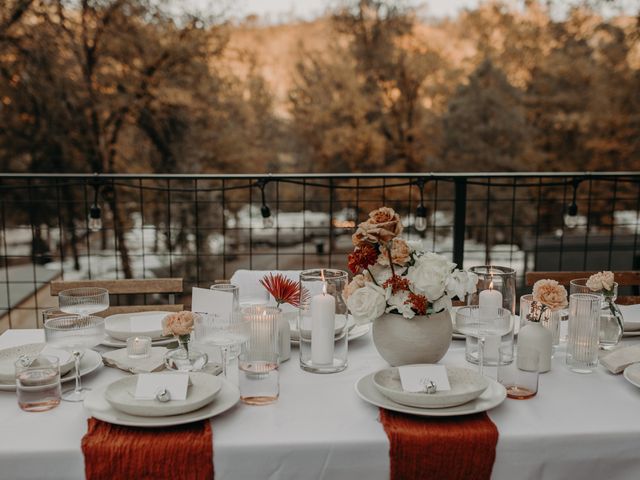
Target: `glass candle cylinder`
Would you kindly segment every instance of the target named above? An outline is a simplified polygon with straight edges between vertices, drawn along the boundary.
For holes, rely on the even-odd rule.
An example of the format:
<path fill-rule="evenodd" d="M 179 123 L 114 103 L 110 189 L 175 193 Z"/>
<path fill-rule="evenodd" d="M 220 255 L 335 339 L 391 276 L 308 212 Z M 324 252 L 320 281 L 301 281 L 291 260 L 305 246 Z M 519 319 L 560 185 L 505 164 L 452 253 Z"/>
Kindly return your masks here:
<path fill-rule="evenodd" d="M 244 320 L 248 320 L 250 327 L 249 341 L 246 350 L 239 355 L 239 383 L 241 399 L 244 403 L 252 405 L 265 405 L 275 402 L 279 395 L 279 375 L 278 371 L 279 361 L 279 333 L 278 323 L 282 315 L 278 308 L 265 306 L 253 306 L 242 309 Z"/>
<path fill-rule="evenodd" d="M 599 332 L 601 299 L 599 295 L 577 293 L 570 295 L 569 312 L 569 329 L 566 361 L 571 370 L 578 373 L 591 373 L 596 367 L 598 362 Z"/>
<path fill-rule="evenodd" d="M 348 282 L 348 274 L 342 270 L 324 269 L 302 271 L 300 275 L 300 284 L 302 295 L 298 321 L 298 328 L 300 336 L 300 365 L 303 370 L 315 373 L 334 373 L 344 370 L 347 365 L 347 357 L 348 343 L 347 339 L 349 318 L 348 310 L 343 297 L 343 292 Z"/>
<path fill-rule="evenodd" d="M 515 313 L 516 301 L 516 271 L 509 267 L 486 265 L 472 267 L 468 270 L 478 276 L 477 291 L 467 297 L 467 304 L 490 308 L 500 307 L 510 311 L 513 317 Z M 513 362 L 514 335 L 512 329 L 509 333 L 501 337 L 498 351 L 500 355 L 490 354 L 485 358 L 485 364 L 489 366 L 495 366 L 499 364 L 507 364 Z M 477 340 L 472 337 L 467 337 L 466 344 L 466 360 L 478 364 L 478 349 Z M 494 348 L 488 351 L 496 351 Z"/>

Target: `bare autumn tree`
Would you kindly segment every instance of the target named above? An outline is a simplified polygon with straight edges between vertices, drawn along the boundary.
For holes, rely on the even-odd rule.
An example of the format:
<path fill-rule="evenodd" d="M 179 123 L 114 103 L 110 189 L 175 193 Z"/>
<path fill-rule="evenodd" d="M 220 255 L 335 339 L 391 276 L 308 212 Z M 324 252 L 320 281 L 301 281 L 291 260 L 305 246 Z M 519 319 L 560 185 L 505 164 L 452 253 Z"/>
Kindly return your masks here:
<path fill-rule="evenodd" d="M 444 66 L 444 62 L 438 54 L 427 46 L 410 39 L 415 20 L 412 14 L 399 8 L 392 1 L 362 0 L 355 4 L 344 8 L 333 16 L 332 25 L 338 36 L 327 54 L 304 51 L 297 66 L 296 84 L 290 95 L 295 128 L 310 145 L 310 165 L 325 171 L 420 171 L 429 167 L 425 161 L 435 144 L 432 134 L 435 116 L 426 105 L 432 104 L 438 92 L 437 78 Z"/>

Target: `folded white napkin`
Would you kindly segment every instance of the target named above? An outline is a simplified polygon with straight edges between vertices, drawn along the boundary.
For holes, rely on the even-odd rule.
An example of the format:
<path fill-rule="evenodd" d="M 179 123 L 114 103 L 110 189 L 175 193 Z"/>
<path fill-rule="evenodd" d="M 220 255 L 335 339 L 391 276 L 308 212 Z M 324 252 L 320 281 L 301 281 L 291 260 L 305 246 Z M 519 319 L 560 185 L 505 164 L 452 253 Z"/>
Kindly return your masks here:
<path fill-rule="evenodd" d="M 133 373 L 150 373 L 164 369 L 164 353 L 168 350 L 164 347 L 152 347 L 150 357 L 142 359 L 132 359 L 128 357 L 126 348 L 111 351 L 102 354 L 103 362 L 105 365 Z"/>
<path fill-rule="evenodd" d="M 628 332 L 640 330 L 640 304 L 633 305 L 618 305 L 623 316 L 624 324 L 624 330 Z"/>
<path fill-rule="evenodd" d="M 626 367 L 634 363 L 640 362 L 640 344 L 627 347 L 619 348 L 605 355 L 600 358 L 601 363 L 610 371 L 615 374 L 621 373 Z"/>

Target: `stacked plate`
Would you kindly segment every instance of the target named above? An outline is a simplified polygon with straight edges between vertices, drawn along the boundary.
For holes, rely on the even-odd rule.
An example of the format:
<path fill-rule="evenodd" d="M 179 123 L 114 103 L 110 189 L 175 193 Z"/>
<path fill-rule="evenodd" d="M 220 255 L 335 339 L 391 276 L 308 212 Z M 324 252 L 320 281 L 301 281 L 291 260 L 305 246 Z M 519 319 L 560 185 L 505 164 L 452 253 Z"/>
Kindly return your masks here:
<path fill-rule="evenodd" d="M 350 341 L 364 336 L 371 328 L 371 324 L 359 325 L 357 326 L 352 316 L 347 321 L 348 340 Z M 289 321 L 291 332 L 291 341 L 294 345 L 299 343 L 300 335 L 297 324 L 298 312 L 286 312 L 285 314 Z M 340 327 L 340 320 L 342 319 L 342 325 L 344 325 L 344 315 L 336 315 L 336 322 L 339 326 L 336 329 L 336 333 Z"/>
<path fill-rule="evenodd" d="M 189 377 L 189 385 L 186 400 L 173 400 L 163 403 L 156 400 L 138 400 L 134 397 L 137 381 L 137 376 L 131 376 L 115 381 L 105 388 L 92 390 L 84 401 L 84 406 L 95 418 L 114 424 L 139 427 L 163 427 L 184 424 L 213 417 L 231 408 L 238 402 L 240 397 L 239 390 L 227 380 L 203 372 L 190 372 Z"/>
<path fill-rule="evenodd" d="M 11 347 L 0 350 L 0 391 L 15 391 L 16 387 L 15 382 L 15 363 L 20 356 L 34 357 L 39 354 L 56 356 L 63 361 L 60 363 L 61 382 L 63 383 L 74 380 L 75 376 L 74 360 L 67 351 L 54 348 L 48 346 L 44 343 L 34 343 Z M 80 361 L 80 375 L 82 376 L 94 371 L 102 365 L 102 359 L 100 354 L 92 350 L 86 350 L 83 355 Z"/>
<path fill-rule="evenodd" d="M 355 384 L 356 392 L 364 401 L 389 410 L 423 416 L 446 416 L 467 415 L 482 412 L 495 407 L 504 401 L 506 397 L 506 390 L 501 384 L 489 378 L 483 376 L 471 369 L 446 366 L 451 389 L 446 391 L 438 391 L 432 394 L 407 392 L 402 389 L 399 372 L 397 367 L 386 368 L 363 377 Z"/>
<path fill-rule="evenodd" d="M 101 344 L 105 346 L 117 348 L 125 348 L 127 338 L 135 336 L 146 336 L 151 337 L 153 346 L 161 346 L 166 345 L 174 341 L 174 337 L 167 337 L 162 335 L 162 320 L 173 312 L 159 311 L 149 311 L 133 313 L 112 315 L 105 318 L 105 338 Z"/>

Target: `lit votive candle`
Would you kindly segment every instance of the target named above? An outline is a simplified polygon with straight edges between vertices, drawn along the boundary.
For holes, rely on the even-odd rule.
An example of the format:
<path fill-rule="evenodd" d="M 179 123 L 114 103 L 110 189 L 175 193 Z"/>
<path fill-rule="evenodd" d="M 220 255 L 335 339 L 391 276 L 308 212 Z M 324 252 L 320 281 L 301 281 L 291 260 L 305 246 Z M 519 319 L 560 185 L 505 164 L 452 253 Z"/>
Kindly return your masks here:
<path fill-rule="evenodd" d="M 134 359 L 139 359 L 148 358 L 151 353 L 151 344 L 152 340 L 151 337 L 145 336 L 137 336 L 133 337 L 129 337 L 127 340 L 127 357 Z"/>

